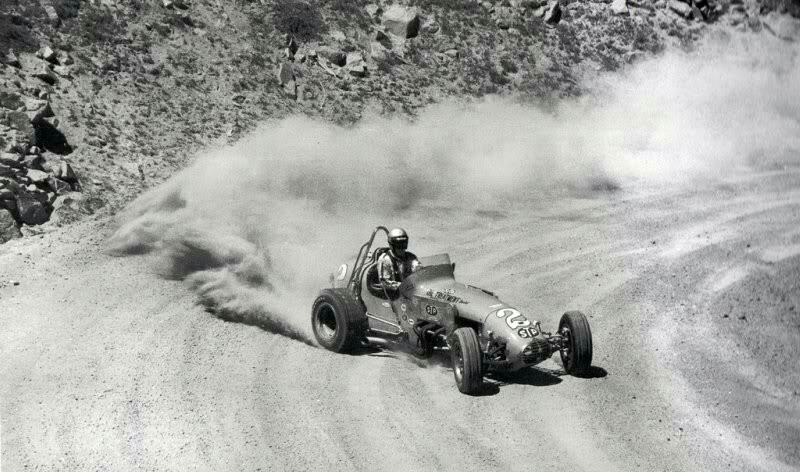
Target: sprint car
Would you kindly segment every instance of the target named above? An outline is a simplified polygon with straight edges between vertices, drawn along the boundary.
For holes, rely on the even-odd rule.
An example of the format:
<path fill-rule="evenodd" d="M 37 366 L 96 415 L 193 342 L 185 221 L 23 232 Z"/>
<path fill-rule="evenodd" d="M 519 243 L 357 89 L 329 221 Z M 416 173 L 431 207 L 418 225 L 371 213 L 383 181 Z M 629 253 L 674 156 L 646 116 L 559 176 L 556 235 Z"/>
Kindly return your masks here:
<path fill-rule="evenodd" d="M 543 331 L 538 321 L 531 320 L 517 309 L 501 301 L 491 291 L 457 282 L 454 277 L 455 266 L 446 253 L 420 258 L 421 268 L 403 280 L 395 294 L 386 290 L 378 277 L 378 258 L 390 248 L 384 247 L 371 250 L 377 232 L 389 233 L 385 227 L 379 226 L 361 247 L 352 265 L 342 264 L 331 277 L 331 287 L 322 290 L 312 305 L 312 328 L 317 341 L 322 347 L 338 353 L 345 353 L 383 342 L 407 344 L 418 356 L 429 357 L 437 349 L 450 351 L 456 385 L 463 394 L 478 394 L 482 388 L 484 374 L 492 372 L 513 372 L 542 362 L 558 351 L 566 373 L 579 376 L 588 372 L 592 359 L 592 336 L 587 318 L 579 311 L 568 311 L 561 317 L 557 331 L 552 333 Z"/>

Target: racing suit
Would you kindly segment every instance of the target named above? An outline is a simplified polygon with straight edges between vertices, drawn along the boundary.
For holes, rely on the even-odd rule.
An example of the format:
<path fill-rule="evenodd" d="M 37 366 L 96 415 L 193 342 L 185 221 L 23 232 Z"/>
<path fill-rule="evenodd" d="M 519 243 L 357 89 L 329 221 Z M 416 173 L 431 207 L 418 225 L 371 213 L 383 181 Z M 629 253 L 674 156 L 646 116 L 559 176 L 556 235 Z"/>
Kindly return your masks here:
<path fill-rule="evenodd" d="M 417 258 L 414 254 L 407 251 L 403 256 L 396 256 L 392 251 L 388 251 L 379 257 L 378 261 L 379 269 L 379 278 L 382 284 L 390 295 L 394 294 L 402 281 L 414 272 L 421 266 Z"/>

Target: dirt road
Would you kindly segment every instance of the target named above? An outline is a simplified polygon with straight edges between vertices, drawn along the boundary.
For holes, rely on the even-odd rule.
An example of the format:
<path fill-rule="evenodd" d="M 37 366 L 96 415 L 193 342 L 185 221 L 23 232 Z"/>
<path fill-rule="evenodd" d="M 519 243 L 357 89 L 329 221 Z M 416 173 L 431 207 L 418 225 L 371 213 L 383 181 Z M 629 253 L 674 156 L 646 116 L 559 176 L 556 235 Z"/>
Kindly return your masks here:
<path fill-rule="evenodd" d="M 181 283 L 155 277 L 148 256 L 116 258 L 104 254 L 103 243 L 111 232 L 106 221 L 88 222 L 63 231 L 0 246 L 0 422 L 2 470 L 523 470 L 692 471 L 800 470 L 800 171 L 790 170 L 748 174 L 692 189 L 627 187 L 615 193 L 539 197 L 507 203 L 507 208 L 444 208 L 428 205 L 405 213 L 418 255 L 446 250 L 457 263 L 457 278 L 489 288 L 551 327 L 567 308 L 588 312 L 595 341 L 595 379 L 566 377 L 553 360 L 516 378 L 489 379 L 485 396 L 469 397 L 457 392 L 446 357 L 424 364 L 392 352 L 341 356 L 251 326 L 223 321 L 205 313 Z"/>

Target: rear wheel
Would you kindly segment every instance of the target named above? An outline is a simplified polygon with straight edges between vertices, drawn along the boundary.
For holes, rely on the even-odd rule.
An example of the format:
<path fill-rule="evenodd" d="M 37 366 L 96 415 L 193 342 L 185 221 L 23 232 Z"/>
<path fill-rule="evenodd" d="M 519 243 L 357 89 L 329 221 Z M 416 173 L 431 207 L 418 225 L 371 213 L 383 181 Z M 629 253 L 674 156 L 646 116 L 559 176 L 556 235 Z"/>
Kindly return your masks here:
<path fill-rule="evenodd" d="M 347 288 L 327 289 L 322 291 L 315 301 L 312 308 L 312 328 L 317 342 L 323 347 L 334 352 L 341 353 L 350 351 L 359 346 L 366 332 L 367 320 L 364 310 L 361 305 Z"/>
<path fill-rule="evenodd" d="M 460 392 L 471 395 L 479 392 L 482 386 L 483 376 L 482 354 L 479 345 L 477 333 L 471 328 L 463 327 L 455 330 L 451 338 L 450 347 L 455 379 L 458 388 Z"/>
<path fill-rule="evenodd" d="M 563 366 L 566 372 L 572 375 L 579 376 L 587 374 L 591 366 L 592 358 L 592 339 L 591 332 L 588 321 L 583 313 L 576 311 L 565 312 L 559 323 L 559 332 L 565 340 L 564 345 L 560 352 Z"/>

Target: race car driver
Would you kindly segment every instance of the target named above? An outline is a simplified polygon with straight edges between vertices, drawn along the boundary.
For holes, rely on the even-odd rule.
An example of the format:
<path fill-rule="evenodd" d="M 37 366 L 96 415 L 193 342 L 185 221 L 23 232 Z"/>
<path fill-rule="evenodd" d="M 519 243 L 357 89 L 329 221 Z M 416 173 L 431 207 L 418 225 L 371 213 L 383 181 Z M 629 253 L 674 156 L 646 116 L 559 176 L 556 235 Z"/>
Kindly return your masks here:
<path fill-rule="evenodd" d="M 379 265 L 379 278 L 382 285 L 390 296 L 394 297 L 401 282 L 408 276 L 417 270 L 421 266 L 416 256 L 407 250 L 409 238 L 405 230 L 401 228 L 395 228 L 389 232 L 387 240 L 390 250 L 381 255 L 378 261 Z"/>

